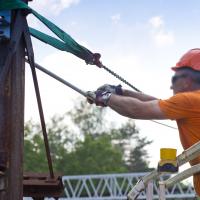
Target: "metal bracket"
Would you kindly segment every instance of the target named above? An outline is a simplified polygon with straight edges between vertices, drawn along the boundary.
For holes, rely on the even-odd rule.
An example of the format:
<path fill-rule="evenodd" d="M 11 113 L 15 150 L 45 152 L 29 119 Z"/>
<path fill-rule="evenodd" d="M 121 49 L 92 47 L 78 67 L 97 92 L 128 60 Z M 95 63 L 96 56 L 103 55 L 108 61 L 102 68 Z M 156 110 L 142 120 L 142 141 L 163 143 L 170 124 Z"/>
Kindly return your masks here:
<path fill-rule="evenodd" d="M 27 171 L 24 175 L 23 180 L 23 196 L 26 197 L 31 197 L 34 199 L 44 199 L 44 197 L 53 197 L 56 199 L 58 199 L 62 194 L 64 190 L 64 185 L 63 187 L 62 179 L 61 175 L 57 174 L 55 174 L 54 178 L 50 178 L 49 175 L 50 174 L 38 173 L 33 173 L 29 172 L 28 174 Z"/>
<path fill-rule="evenodd" d="M 11 26 L 11 11 L 9 10 L 2 10 L 4 11 L 0 11 L 0 42 L 9 40 L 10 39 L 10 35 L 11 31 L 10 32 Z"/>

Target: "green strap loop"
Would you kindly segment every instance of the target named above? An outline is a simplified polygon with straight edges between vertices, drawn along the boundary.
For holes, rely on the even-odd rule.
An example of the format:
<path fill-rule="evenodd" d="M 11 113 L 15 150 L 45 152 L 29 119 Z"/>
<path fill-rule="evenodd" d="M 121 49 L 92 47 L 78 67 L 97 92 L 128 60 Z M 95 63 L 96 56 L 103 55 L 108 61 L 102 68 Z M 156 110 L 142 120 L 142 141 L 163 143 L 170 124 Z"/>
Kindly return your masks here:
<path fill-rule="evenodd" d="M 52 46 L 59 49 L 60 50 L 66 51 L 71 53 L 86 61 L 86 63 L 90 63 L 93 58 L 93 53 L 86 48 L 80 45 L 69 35 L 62 30 L 57 26 L 44 17 L 38 13 L 36 11 L 32 10 L 32 14 L 33 14 L 44 24 L 56 35 L 64 42 L 59 41 L 59 40 L 48 35 L 39 31 L 33 31 L 33 29 L 30 29 L 30 33 L 35 37 L 44 42 L 51 45 Z"/>
<path fill-rule="evenodd" d="M 19 0 L 0 0 L 0 10 L 4 10 L 19 9 L 31 9 L 27 4 Z"/>
<path fill-rule="evenodd" d="M 57 26 L 47 19 L 32 9 L 25 3 L 19 0 L 0 0 L 0 10 L 21 9 L 30 9 L 33 15 L 37 18 L 55 34 L 60 40 L 32 28 L 29 28 L 30 32 L 31 35 L 36 38 L 60 50 L 69 52 L 82 59 L 87 63 L 93 64 L 94 60 L 94 58 L 93 53 L 86 48 L 79 44 L 69 35 L 62 30 Z"/>
<path fill-rule="evenodd" d="M 44 42 L 45 43 L 49 44 L 58 49 L 62 51 L 65 51 L 66 45 L 65 43 L 53 37 L 48 35 L 33 28 L 29 27 L 29 30 L 32 36 Z M 46 39 L 43 39 L 44 38 Z"/>

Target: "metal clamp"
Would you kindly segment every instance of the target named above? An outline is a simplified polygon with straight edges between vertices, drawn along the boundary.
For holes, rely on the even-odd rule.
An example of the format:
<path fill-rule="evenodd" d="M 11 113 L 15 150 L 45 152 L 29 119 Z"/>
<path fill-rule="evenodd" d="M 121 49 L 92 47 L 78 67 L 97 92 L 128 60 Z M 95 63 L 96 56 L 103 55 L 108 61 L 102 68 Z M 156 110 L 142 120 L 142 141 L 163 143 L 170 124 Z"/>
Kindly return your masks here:
<path fill-rule="evenodd" d="M 9 40 L 10 39 L 10 35 L 11 31 L 10 32 L 11 26 L 11 11 L 9 10 L 2 10 L 4 11 L 0 11 L 0 42 Z"/>

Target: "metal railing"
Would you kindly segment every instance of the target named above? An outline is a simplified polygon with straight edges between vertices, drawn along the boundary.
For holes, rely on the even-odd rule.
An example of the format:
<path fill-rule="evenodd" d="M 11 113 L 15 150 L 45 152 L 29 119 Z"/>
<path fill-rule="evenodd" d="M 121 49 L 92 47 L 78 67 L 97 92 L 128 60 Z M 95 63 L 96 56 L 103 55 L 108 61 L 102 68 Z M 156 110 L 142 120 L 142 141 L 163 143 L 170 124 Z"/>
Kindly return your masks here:
<path fill-rule="evenodd" d="M 84 200 L 123 200 L 127 199 L 127 195 L 131 188 L 139 181 L 141 177 L 145 176 L 148 173 L 127 173 L 123 174 L 115 174 L 93 175 L 67 176 L 63 176 L 64 189 L 66 197 L 61 198 L 59 199 Z M 179 183 L 177 183 L 172 186 L 166 189 L 166 198 L 186 199 L 191 198 L 191 199 L 195 197 L 194 189 L 190 184 L 186 185 Z M 159 197 L 158 190 L 159 192 L 159 186 L 157 181 L 152 182 L 153 191 L 153 199 L 158 199 Z M 142 191 L 136 199 L 146 199 L 146 191 Z M 159 180 L 165 180 L 167 176 L 161 176 Z"/>

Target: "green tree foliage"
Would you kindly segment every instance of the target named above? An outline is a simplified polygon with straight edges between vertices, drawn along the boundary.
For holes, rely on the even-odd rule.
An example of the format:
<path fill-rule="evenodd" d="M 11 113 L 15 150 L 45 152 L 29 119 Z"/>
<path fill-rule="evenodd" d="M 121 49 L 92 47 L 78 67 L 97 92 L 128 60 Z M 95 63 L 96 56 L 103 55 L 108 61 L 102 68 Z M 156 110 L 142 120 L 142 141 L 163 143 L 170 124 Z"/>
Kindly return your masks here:
<path fill-rule="evenodd" d="M 125 172 L 126 168 L 124 167 L 122 157 L 122 153 L 119 148 L 118 149 L 115 145 L 114 147 L 111 142 L 111 138 L 107 135 L 102 135 L 97 138 L 94 139 L 91 135 L 87 134 L 84 141 L 80 141 L 76 143 L 75 151 L 71 152 L 70 156 L 69 156 L 68 160 L 71 164 L 67 166 L 67 171 L 71 174 L 93 174 L 112 173 L 116 173 Z"/>
<path fill-rule="evenodd" d="M 117 129 L 111 129 L 111 134 L 113 139 L 120 147 L 123 153 L 124 161 L 125 159 L 125 164 L 129 172 L 143 172 L 151 170 L 153 170 L 149 168 L 148 155 L 148 154 L 145 148 L 148 145 L 152 143 L 152 141 L 148 141 L 146 137 L 141 137 L 137 128 L 133 120 L 129 120 L 119 128 Z"/>
<path fill-rule="evenodd" d="M 78 127 L 79 131 L 80 134 L 84 135 L 88 133 L 89 134 L 93 135 L 94 137 L 99 135 L 103 133 L 106 129 L 104 117 L 105 117 L 106 109 L 99 107 L 98 109 L 97 107 L 84 102 L 85 101 L 80 101 L 76 103 L 75 104 L 74 109 L 69 112 L 68 113 L 68 114 L 71 118 L 72 122 Z"/>
<path fill-rule="evenodd" d="M 151 144 L 151 141 L 147 141 L 147 139 L 145 138 L 141 138 L 137 137 L 135 143 L 136 143 L 135 147 L 130 150 L 130 153 L 126 164 L 128 169 L 128 171 L 135 172 L 142 172 L 152 170 L 148 165 L 150 163 L 146 160 L 148 160 L 148 155 L 145 149 L 145 146 Z"/>
<path fill-rule="evenodd" d="M 47 161 L 45 153 L 44 144 L 43 139 L 40 134 L 41 134 L 39 127 L 36 123 L 36 125 L 34 124 L 30 121 L 28 121 L 25 125 L 25 135 L 24 146 L 25 152 L 24 159 L 25 161 L 24 166 L 24 170 L 27 171 L 27 170 L 30 171 L 36 172 L 34 171 L 43 172 L 47 170 Z"/>
<path fill-rule="evenodd" d="M 54 116 L 47 125 L 47 129 L 53 164 L 55 170 L 67 175 L 80 174 L 90 174 L 113 173 L 140 171 L 148 170 L 148 163 L 147 161 L 148 155 L 145 149 L 146 145 L 152 143 L 145 138 L 139 137 L 139 133 L 133 121 L 129 121 L 118 128 L 115 128 L 106 124 L 104 119 L 106 109 L 98 108 L 95 106 L 90 105 L 82 101 L 79 101 L 74 108 L 74 109 L 63 116 Z M 43 139 L 40 126 L 39 124 L 28 121 L 25 126 L 25 152 L 24 167 L 25 171 L 42 172 L 48 171 Z"/>

